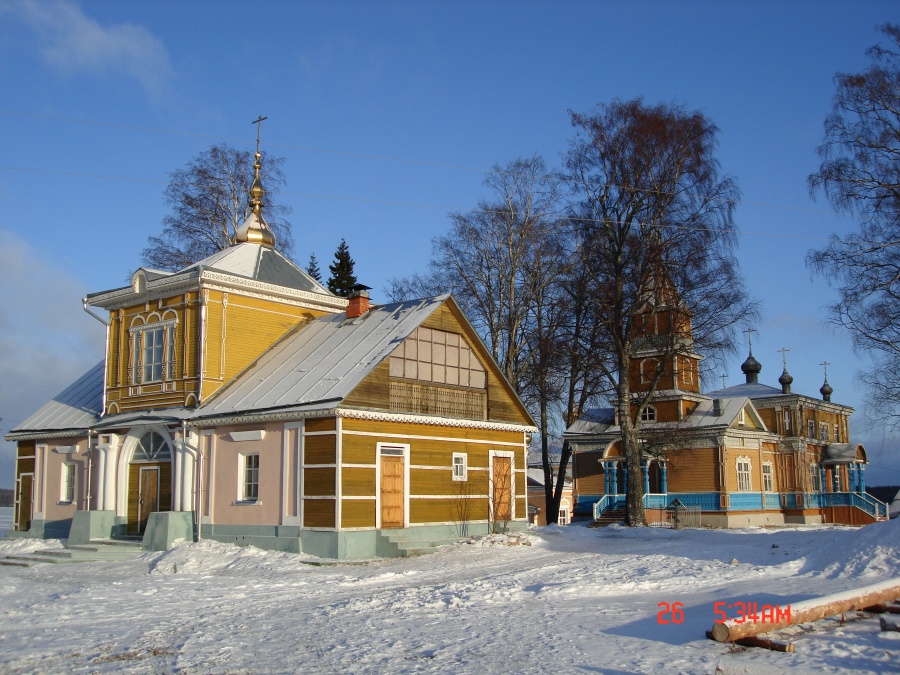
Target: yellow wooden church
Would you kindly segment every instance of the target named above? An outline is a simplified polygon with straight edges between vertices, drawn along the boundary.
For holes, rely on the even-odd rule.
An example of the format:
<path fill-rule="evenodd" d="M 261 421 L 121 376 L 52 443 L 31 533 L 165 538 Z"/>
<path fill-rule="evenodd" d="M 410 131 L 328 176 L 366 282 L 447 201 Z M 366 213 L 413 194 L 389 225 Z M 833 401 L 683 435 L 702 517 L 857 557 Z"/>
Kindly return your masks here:
<path fill-rule="evenodd" d="M 274 238 L 261 213 L 263 190 L 257 151 L 249 217 L 237 234 L 238 244 L 175 273 L 138 268 L 128 286 L 88 295 L 84 307 L 107 324 L 107 350 L 103 361 L 8 434 L 18 445 L 14 536 L 68 537 L 70 544 L 117 537 L 140 538 L 147 549 L 164 549 L 176 540 L 205 538 L 335 558 L 405 555 L 463 535 L 526 526 L 526 452 L 535 424 L 451 296 L 372 306 L 364 289 L 347 299 L 335 296 L 275 249 Z"/>

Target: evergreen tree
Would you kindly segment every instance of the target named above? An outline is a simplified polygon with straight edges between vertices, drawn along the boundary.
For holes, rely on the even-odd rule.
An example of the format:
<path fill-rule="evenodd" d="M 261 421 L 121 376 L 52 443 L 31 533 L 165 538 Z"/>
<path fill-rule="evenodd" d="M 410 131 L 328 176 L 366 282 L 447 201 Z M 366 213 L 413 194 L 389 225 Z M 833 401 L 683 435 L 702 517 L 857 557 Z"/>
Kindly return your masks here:
<path fill-rule="evenodd" d="M 357 280 L 354 274 L 354 269 L 355 263 L 350 256 L 348 246 L 343 238 L 334 255 L 334 262 L 328 266 L 331 274 L 327 282 L 327 286 L 330 291 L 341 297 L 349 297 L 352 287 L 357 284 Z"/>
<path fill-rule="evenodd" d="M 314 253 L 310 254 L 309 262 L 307 266 L 306 271 L 310 276 L 318 282 L 321 283 L 322 279 L 320 269 L 317 262 L 317 259 Z"/>

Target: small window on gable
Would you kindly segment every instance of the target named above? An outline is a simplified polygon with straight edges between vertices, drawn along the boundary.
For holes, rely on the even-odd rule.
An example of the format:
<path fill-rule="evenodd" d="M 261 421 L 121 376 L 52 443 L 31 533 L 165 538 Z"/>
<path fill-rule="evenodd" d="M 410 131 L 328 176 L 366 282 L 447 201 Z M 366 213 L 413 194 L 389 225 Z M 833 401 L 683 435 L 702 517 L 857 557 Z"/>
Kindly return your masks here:
<path fill-rule="evenodd" d="M 745 409 L 741 408 L 738 415 L 738 424 L 743 426 L 744 424 L 745 426 L 746 418 Z"/>
<path fill-rule="evenodd" d="M 454 452 L 452 456 L 452 479 L 455 481 L 467 481 L 467 453 L 458 453 Z"/>
<path fill-rule="evenodd" d="M 649 405 L 645 407 L 641 414 L 641 422 L 653 422 L 657 421 L 657 412 L 655 407 Z"/>

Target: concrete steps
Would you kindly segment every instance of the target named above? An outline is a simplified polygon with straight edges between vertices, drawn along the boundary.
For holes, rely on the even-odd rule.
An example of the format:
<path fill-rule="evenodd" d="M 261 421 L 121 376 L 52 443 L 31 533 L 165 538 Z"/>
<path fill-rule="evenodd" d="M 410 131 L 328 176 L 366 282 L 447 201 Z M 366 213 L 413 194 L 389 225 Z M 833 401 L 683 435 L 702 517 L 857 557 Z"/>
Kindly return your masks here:
<path fill-rule="evenodd" d="M 590 524 L 590 527 L 604 527 L 613 524 L 623 523 L 626 516 L 626 511 L 623 509 L 606 509 L 601 516 Z"/>
<path fill-rule="evenodd" d="M 439 546 L 457 543 L 462 537 L 429 536 L 426 532 L 421 532 L 414 528 L 392 531 L 382 531 L 381 536 L 388 541 L 395 548 L 397 557 L 408 557 L 427 554 L 435 552 Z"/>
<path fill-rule="evenodd" d="M 106 540 L 98 540 L 86 545 L 73 545 L 58 549 L 45 549 L 22 554 L 11 554 L 0 560 L 0 565 L 15 566 L 31 566 L 44 563 L 55 564 L 65 564 L 104 561 L 116 561 L 133 559 L 142 553 L 140 543 L 134 541 Z"/>

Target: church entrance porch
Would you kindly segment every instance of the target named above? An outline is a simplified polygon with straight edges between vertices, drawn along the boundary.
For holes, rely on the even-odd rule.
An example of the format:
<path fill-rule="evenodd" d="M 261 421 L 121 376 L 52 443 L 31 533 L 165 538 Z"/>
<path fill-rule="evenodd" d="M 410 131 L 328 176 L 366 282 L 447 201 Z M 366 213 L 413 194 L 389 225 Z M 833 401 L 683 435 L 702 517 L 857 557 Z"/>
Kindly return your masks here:
<path fill-rule="evenodd" d="M 128 467 L 127 520 L 126 530 L 129 535 L 140 535 L 144 533 L 149 518 L 152 513 L 172 511 L 172 454 L 169 443 L 162 435 L 154 431 L 150 431 L 143 434 L 138 441 Z"/>

